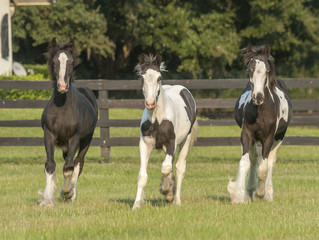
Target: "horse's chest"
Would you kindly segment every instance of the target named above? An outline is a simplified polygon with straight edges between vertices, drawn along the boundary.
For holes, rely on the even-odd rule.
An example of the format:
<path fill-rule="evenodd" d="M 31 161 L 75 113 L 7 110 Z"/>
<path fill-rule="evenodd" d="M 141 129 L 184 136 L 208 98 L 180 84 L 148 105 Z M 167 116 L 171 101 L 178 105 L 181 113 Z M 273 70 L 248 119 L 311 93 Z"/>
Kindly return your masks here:
<path fill-rule="evenodd" d="M 45 117 L 45 121 L 47 128 L 59 138 L 68 138 L 72 136 L 76 133 L 79 124 L 77 120 L 71 115 L 73 114 L 64 113 L 62 114 L 50 114 L 46 116 Z"/>
<path fill-rule="evenodd" d="M 175 136 L 174 127 L 171 121 L 167 120 L 164 120 L 159 124 L 157 120 L 153 123 L 152 123 L 148 120 L 142 124 L 141 129 L 141 130 L 143 137 L 150 137 L 154 139 L 155 148 L 158 149 L 162 149 L 164 145 L 166 147 L 175 141 Z"/>

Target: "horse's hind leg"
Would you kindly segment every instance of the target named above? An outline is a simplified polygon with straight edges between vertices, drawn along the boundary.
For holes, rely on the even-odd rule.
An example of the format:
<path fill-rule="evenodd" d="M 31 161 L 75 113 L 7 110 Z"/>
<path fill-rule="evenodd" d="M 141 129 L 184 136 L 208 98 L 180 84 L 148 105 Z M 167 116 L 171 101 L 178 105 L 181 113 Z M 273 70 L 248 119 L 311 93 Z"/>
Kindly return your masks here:
<path fill-rule="evenodd" d="M 178 159 L 176 165 L 176 172 L 177 180 L 176 193 L 174 201 L 174 204 L 179 205 L 181 205 L 181 192 L 182 182 L 184 178 L 186 169 L 186 158 L 190 147 L 191 139 L 191 134 L 192 133 L 188 134 L 184 144 L 181 144 Z"/>
<path fill-rule="evenodd" d="M 275 144 L 269 155 L 268 160 L 268 172 L 265 183 L 265 191 L 264 200 L 268 201 L 272 201 L 273 199 L 273 191 L 272 176 L 273 168 L 276 161 L 276 157 L 278 148 L 279 148 L 282 143 L 282 141 L 281 141 L 273 143 Z"/>
<path fill-rule="evenodd" d="M 46 129 L 45 128 L 44 135 L 44 142 L 47 156 L 47 160 L 45 165 L 46 185 L 44 192 L 39 191 L 40 199 L 39 198 L 40 206 L 50 205 L 53 205 L 55 202 L 56 187 L 55 178 L 55 169 L 56 165 L 54 159 L 55 139 L 53 135 Z"/>

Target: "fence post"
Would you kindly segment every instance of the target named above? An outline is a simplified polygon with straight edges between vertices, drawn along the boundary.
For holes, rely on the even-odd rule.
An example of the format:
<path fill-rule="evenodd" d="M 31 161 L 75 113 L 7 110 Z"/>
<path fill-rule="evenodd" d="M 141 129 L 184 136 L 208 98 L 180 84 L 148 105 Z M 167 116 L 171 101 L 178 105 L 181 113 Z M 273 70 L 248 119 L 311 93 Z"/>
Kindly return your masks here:
<path fill-rule="evenodd" d="M 100 131 L 101 147 L 101 157 L 104 158 L 104 163 L 109 163 L 110 161 L 110 146 L 107 146 L 106 144 L 107 138 L 108 140 L 110 136 L 109 133 L 109 127 L 100 127 Z M 109 120 L 109 113 L 108 109 L 100 109 L 100 119 L 101 121 L 105 121 Z M 107 100 L 108 98 L 108 91 L 106 90 L 101 90 L 103 91 L 99 91 L 99 98 L 100 100 L 104 99 Z"/>

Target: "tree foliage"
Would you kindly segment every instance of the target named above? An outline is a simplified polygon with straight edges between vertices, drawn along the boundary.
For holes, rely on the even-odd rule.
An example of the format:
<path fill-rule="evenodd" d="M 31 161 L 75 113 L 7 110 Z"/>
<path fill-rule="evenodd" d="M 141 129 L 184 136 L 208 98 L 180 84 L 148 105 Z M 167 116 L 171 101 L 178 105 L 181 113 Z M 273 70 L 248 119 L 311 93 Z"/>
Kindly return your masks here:
<path fill-rule="evenodd" d="M 23 7 L 16 7 L 16 11 L 12 20 L 15 51 L 19 50 L 18 40 L 30 37 L 32 40 L 32 45 L 37 46 L 46 43 L 51 39 L 56 36 L 59 41 L 67 41 L 71 38 L 76 39 L 79 50 L 81 51 L 86 50 L 88 55 L 93 51 L 104 57 L 110 56 L 114 57 L 114 44 L 105 33 L 107 30 L 107 22 L 103 15 L 99 13 L 99 9 L 94 8 L 94 1 L 76 0 L 69 0 L 65 1 L 58 1 L 58 3 L 51 6 Z"/>
<path fill-rule="evenodd" d="M 62 41 L 66 41 L 70 36 L 76 39 L 83 58 L 91 60 L 84 62 L 90 72 L 90 77 L 123 78 L 132 78 L 134 65 L 136 64 L 138 55 L 143 52 L 161 53 L 168 66 L 171 77 L 180 78 L 185 77 L 211 78 L 223 76 L 236 77 L 238 72 L 244 69 L 240 53 L 240 49 L 244 47 L 249 43 L 256 44 L 270 43 L 279 75 L 287 77 L 312 77 L 319 76 L 319 3 L 315 0 L 227 0 L 223 1 L 215 0 L 110 0 L 66 0 L 49 7 L 16 7 L 13 23 L 14 51 L 26 56 L 28 47 L 31 43 L 35 49 L 39 49 L 45 45 L 49 39 L 55 36 Z"/>

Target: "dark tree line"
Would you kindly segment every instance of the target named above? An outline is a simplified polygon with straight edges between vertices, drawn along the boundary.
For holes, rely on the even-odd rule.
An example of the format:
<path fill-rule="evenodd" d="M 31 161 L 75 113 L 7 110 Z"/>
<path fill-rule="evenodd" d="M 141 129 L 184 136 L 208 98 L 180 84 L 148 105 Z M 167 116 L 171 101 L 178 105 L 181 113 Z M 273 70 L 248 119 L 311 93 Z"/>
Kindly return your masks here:
<path fill-rule="evenodd" d="M 247 43 L 258 44 L 269 43 L 272 47 L 272 53 L 276 60 L 277 72 L 280 76 L 291 77 L 319 77 L 319 2 L 315 0 L 206 0 L 66 0 L 57 1 L 56 5 L 37 7 L 17 7 L 12 20 L 14 52 L 14 58 L 24 63 L 44 63 L 43 53 L 46 49 L 48 40 L 55 36 L 60 41 L 66 41 L 71 37 L 77 41 L 83 62 L 79 68 L 81 77 L 94 78 L 107 78 L 112 79 L 125 78 L 130 79 L 134 78 L 133 69 L 137 61 L 137 57 L 141 52 L 161 53 L 168 67 L 169 72 L 167 78 L 202 78 L 235 77 L 245 76 L 240 51 Z"/>

